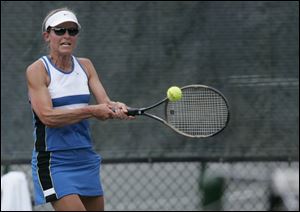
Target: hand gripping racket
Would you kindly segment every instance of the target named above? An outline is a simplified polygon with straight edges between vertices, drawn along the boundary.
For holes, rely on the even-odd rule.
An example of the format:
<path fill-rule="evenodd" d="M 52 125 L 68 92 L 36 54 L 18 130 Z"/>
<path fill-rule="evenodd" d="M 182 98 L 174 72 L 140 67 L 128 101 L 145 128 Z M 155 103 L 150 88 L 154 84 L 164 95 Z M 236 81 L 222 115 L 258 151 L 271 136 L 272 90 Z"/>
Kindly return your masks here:
<path fill-rule="evenodd" d="M 188 137 L 200 138 L 211 137 L 222 131 L 227 125 L 229 121 L 229 108 L 227 100 L 221 92 L 211 87 L 203 85 L 188 85 L 181 88 L 182 94 L 182 98 L 177 101 L 171 101 L 167 98 L 165 98 L 153 105 L 143 108 L 128 108 L 128 115 L 134 116 L 141 115 L 149 117 L 158 121 L 166 125 L 178 133 Z M 164 119 L 155 115 L 145 112 L 160 105 L 164 103 L 165 109 L 165 115 Z"/>

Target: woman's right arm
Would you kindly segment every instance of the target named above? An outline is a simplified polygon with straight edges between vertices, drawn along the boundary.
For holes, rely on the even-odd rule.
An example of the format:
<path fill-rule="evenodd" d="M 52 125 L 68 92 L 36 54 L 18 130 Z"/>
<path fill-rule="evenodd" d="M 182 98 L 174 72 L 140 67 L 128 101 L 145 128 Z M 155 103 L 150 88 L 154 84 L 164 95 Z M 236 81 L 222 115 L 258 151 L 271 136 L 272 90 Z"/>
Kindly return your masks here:
<path fill-rule="evenodd" d="M 37 61 L 29 66 L 26 71 L 27 85 L 32 108 L 39 118 L 46 126 L 51 127 L 59 127 L 70 124 L 76 123 L 84 119 L 95 117 L 102 120 L 105 120 L 113 117 L 113 113 L 109 105 L 105 104 L 91 105 L 81 108 L 73 109 L 53 109 L 51 98 L 47 87 L 48 83 L 48 76 L 45 70 L 44 66 L 41 61 Z"/>

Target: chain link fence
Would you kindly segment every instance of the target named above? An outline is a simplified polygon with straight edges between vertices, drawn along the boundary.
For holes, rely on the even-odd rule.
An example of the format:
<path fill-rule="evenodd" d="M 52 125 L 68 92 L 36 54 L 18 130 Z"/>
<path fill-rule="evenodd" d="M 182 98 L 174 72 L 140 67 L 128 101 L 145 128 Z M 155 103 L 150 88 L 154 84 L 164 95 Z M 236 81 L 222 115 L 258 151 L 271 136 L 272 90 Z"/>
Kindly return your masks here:
<path fill-rule="evenodd" d="M 265 211 L 272 209 L 272 191 L 271 187 L 272 181 L 272 177 L 276 170 L 281 170 L 292 169 L 299 172 L 299 162 L 293 162 L 195 162 L 175 162 L 135 163 L 104 163 L 101 168 L 101 177 L 104 189 L 105 201 L 105 209 L 113 211 L 124 211 L 147 210 L 159 211 L 166 210 L 176 211 L 197 210 L 256 211 L 262 210 Z M 9 171 L 17 170 L 26 173 L 30 188 L 30 192 L 33 198 L 33 189 L 31 179 L 31 170 L 29 164 L 13 164 L 9 166 Z M 39 206 L 34 206 L 34 210 L 53 210 L 50 204 Z M 8 171 L 6 166 L 1 166 L 1 173 Z M 281 209 L 287 210 L 286 206 Z"/>

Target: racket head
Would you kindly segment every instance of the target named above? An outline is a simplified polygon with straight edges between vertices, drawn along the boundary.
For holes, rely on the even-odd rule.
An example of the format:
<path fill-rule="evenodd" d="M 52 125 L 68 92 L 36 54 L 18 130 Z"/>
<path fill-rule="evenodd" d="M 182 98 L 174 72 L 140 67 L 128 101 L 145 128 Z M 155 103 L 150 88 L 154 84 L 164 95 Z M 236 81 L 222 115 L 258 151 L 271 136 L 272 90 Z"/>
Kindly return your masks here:
<path fill-rule="evenodd" d="M 201 138 L 210 137 L 215 135 L 221 132 L 228 124 L 230 115 L 228 101 L 222 93 L 216 89 L 208 86 L 202 85 L 189 85 L 181 88 L 182 92 L 182 98 L 179 100 L 174 102 L 167 100 L 165 106 L 165 119 L 168 124 L 172 129 L 181 134 L 185 136 L 196 138 Z"/>

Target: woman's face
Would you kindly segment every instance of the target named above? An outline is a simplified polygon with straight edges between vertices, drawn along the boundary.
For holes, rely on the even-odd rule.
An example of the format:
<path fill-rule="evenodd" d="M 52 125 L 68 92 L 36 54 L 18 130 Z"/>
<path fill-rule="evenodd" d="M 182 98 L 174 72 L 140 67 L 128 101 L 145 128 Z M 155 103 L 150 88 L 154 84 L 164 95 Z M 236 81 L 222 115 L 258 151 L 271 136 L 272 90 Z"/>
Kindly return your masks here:
<path fill-rule="evenodd" d="M 49 42 L 49 47 L 51 52 L 60 55 L 71 55 L 76 46 L 77 43 L 78 33 L 76 35 L 76 30 L 78 30 L 78 27 L 76 23 L 70 22 L 65 22 L 63 23 L 58 25 L 58 26 L 51 28 L 49 32 L 44 32 L 44 38 L 46 42 Z"/>

